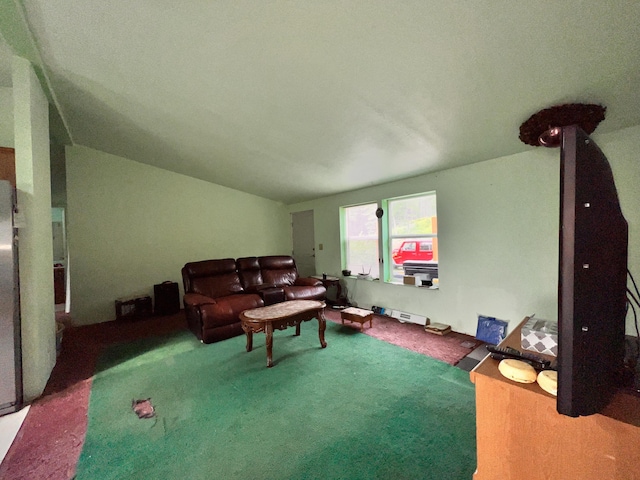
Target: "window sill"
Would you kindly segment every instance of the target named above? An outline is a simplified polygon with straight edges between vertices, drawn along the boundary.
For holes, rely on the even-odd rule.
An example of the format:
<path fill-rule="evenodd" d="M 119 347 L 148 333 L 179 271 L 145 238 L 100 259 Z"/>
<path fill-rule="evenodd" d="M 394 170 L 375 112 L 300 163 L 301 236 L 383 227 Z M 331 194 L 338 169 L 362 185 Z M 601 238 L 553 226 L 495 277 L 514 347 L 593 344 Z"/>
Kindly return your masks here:
<path fill-rule="evenodd" d="M 439 290 L 439 285 L 425 286 L 427 285 L 416 285 L 406 284 L 399 282 L 385 282 L 392 285 L 396 285 L 400 286 L 407 287 L 415 288 L 423 290 Z"/>

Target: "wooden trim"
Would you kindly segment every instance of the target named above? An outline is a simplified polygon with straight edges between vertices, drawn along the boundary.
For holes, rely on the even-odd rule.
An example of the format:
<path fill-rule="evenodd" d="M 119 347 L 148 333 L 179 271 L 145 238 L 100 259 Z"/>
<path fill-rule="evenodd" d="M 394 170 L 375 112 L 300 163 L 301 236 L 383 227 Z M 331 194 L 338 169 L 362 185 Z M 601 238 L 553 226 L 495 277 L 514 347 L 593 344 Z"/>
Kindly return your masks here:
<path fill-rule="evenodd" d="M 11 184 L 14 189 L 16 186 L 15 155 L 15 149 L 6 147 L 0 147 L 0 180 L 8 180 Z"/>

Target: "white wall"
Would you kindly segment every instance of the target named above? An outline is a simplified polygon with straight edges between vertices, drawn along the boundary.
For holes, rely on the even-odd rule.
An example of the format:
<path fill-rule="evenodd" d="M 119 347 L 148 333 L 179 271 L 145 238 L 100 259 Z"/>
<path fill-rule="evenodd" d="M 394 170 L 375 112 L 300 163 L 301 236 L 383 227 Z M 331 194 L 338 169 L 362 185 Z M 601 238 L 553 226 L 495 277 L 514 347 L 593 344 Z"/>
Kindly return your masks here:
<path fill-rule="evenodd" d="M 56 356 L 55 339 L 55 316 L 54 307 L 50 176 L 48 102 L 30 63 L 21 57 L 13 57 L 13 79 L 17 202 L 19 211 L 24 219 L 24 225 L 19 231 L 20 302 L 21 314 L 23 382 L 25 400 L 34 399 L 42 393 L 54 365 Z"/>
<path fill-rule="evenodd" d="M 14 129 L 13 106 L 13 92 L 11 87 L 0 87 L 0 146 L 12 148 L 14 147 Z"/>
<path fill-rule="evenodd" d="M 540 318 L 557 319 L 558 230 L 559 224 L 559 149 L 533 148 L 527 152 L 441 172 L 289 206 L 290 211 L 314 210 L 316 239 L 316 270 L 340 276 L 341 266 L 339 217 L 339 207 L 432 190 L 437 191 L 440 270 L 440 289 L 436 291 L 353 279 L 346 280 L 346 285 L 358 304 L 365 307 L 376 305 L 428 316 L 432 321 L 450 324 L 454 330 L 475 335 L 478 314 L 490 315 L 517 323 L 525 316 L 535 313 Z M 639 173 L 637 147 L 640 143 L 640 126 L 612 134 L 594 137 L 610 160 L 616 179 L 624 212 L 630 226 L 629 267 L 640 277 L 639 238 L 640 212 Z M 320 243 L 325 244 L 322 252 L 317 248 Z"/>
<path fill-rule="evenodd" d="M 114 302 L 117 298 L 139 293 L 152 294 L 154 285 L 167 280 L 178 281 L 182 292 L 181 269 L 186 262 L 218 258 L 282 254 L 291 254 L 290 215 L 283 204 L 80 146 L 66 148 L 67 168 L 67 233 L 71 282 L 71 315 L 75 324 L 87 324 L 113 320 L 115 316 Z"/>

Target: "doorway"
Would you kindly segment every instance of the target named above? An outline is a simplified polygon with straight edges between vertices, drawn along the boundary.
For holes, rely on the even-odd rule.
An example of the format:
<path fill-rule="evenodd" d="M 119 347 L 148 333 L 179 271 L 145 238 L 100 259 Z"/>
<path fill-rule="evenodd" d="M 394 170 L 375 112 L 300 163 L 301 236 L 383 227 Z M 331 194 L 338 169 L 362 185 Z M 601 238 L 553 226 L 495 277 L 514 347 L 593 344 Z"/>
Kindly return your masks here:
<path fill-rule="evenodd" d="M 293 250 L 292 255 L 295 260 L 299 275 L 302 277 L 308 277 L 316 274 L 315 257 L 314 213 L 312 209 L 307 211 L 295 212 L 291 213 L 292 221 L 292 238 Z"/>
<path fill-rule="evenodd" d="M 54 294 L 56 311 L 63 311 L 68 312 L 68 261 L 65 222 L 65 208 L 52 207 L 52 231 L 54 279 Z"/>

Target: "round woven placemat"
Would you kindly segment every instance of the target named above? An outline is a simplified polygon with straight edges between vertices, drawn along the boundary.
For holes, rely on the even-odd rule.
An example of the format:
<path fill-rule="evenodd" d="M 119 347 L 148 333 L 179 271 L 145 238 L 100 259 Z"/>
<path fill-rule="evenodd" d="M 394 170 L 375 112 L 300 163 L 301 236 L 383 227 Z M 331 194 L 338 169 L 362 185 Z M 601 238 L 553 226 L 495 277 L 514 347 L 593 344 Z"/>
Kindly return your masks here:
<path fill-rule="evenodd" d="M 590 104 L 572 103 L 568 104 L 559 105 L 544 109 L 534 114 L 521 125 L 519 137 L 523 143 L 534 146 L 540 146 L 539 138 L 544 133 L 550 129 L 556 127 L 564 127 L 570 125 L 577 125 L 588 134 L 592 133 L 598 125 L 605 117 L 606 107 L 596 104 Z"/>

